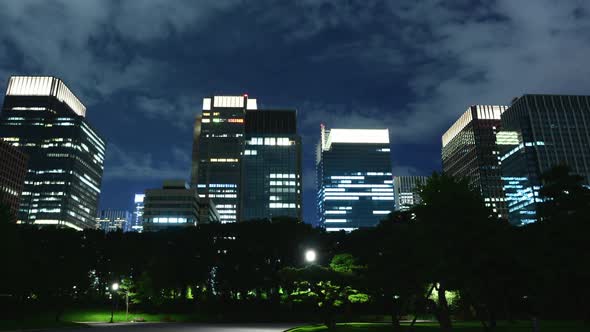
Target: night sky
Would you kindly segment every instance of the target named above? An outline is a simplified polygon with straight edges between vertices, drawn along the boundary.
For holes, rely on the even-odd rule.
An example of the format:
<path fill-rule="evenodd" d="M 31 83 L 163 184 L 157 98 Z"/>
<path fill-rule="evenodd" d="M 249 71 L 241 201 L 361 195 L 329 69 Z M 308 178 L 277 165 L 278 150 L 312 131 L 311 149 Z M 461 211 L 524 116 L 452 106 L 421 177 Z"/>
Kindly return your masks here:
<path fill-rule="evenodd" d="M 0 79 L 3 90 L 10 75 L 52 75 L 62 78 L 88 108 L 87 118 L 108 143 L 101 197 L 101 208 L 131 209 L 133 194 L 161 185 L 163 179 L 189 177 L 194 116 L 201 111 L 203 97 L 213 95 L 239 95 L 246 93 L 257 99 L 259 108 L 297 108 L 304 152 L 304 215 L 307 222 L 315 221 L 314 189 L 315 185 L 314 156 L 321 121 L 329 127 L 390 128 L 394 175 L 426 175 L 440 168 L 440 136 L 470 104 L 508 104 L 513 97 L 528 93 L 590 94 L 590 1 L 521 0 L 487 1 L 441 1 L 301 0 L 297 1 L 167 0 L 106 1 L 102 0 L 40 1 L 0 0 Z"/>

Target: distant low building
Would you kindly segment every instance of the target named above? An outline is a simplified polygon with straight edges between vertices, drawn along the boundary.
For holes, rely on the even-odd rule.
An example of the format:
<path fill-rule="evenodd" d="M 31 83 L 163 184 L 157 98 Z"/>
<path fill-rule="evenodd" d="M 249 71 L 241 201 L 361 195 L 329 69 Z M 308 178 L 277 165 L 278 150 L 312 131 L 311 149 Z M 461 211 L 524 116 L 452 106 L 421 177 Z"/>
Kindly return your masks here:
<path fill-rule="evenodd" d="M 0 204 L 5 205 L 9 208 L 10 212 L 14 215 L 16 221 L 16 216 L 20 202 L 20 197 L 22 192 L 27 171 L 27 164 L 28 156 L 17 148 L 12 146 L 0 139 Z"/>
<path fill-rule="evenodd" d="M 131 223 L 132 219 L 132 215 L 129 211 L 123 210 L 117 210 L 108 209 L 104 210 L 101 210 L 99 214 L 96 219 L 97 224 L 97 228 L 103 230 L 105 233 L 115 231 L 122 231 L 126 229 L 127 225 Z"/>
<path fill-rule="evenodd" d="M 419 194 L 418 187 L 420 185 L 424 185 L 428 179 L 428 176 L 394 176 L 394 184 L 395 202 L 396 210 L 401 211 L 407 210 L 413 206 L 421 203 L 421 199 Z"/>
<path fill-rule="evenodd" d="M 166 180 L 160 189 L 146 189 L 144 202 L 143 225 L 145 231 L 155 231 L 172 227 L 193 227 L 200 223 L 200 212 L 198 192 L 196 188 L 191 188 L 184 180 Z"/>

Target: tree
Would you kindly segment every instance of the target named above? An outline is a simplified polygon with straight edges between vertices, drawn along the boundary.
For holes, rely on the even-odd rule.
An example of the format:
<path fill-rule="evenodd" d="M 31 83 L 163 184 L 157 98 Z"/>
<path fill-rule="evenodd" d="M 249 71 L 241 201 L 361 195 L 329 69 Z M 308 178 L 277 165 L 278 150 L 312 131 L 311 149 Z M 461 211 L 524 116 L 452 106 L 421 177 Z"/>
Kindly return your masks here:
<path fill-rule="evenodd" d="M 363 292 L 353 286 L 355 277 L 354 271 L 359 268 L 355 260 L 351 255 L 343 254 L 333 258 L 329 268 L 324 267 L 317 265 L 312 265 L 301 268 L 286 267 L 280 271 L 281 278 L 285 284 L 285 288 L 288 293 L 287 297 L 289 301 L 296 303 L 302 303 L 319 308 L 324 324 L 330 329 L 335 328 L 336 324 L 335 316 L 336 310 L 348 304 L 365 303 L 369 301 L 369 295 L 365 292 Z"/>
<path fill-rule="evenodd" d="M 583 186 L 584 177 L 571 173 L 570 168 L 566 165 L 558 165 L 549 170 L 540 177 L 543 184 L 539 192 L 542 202 L 539 206 L 538 210 L 541 221 L 552 222 L 563 222 L 586 216 L 590 211 L 590 189 Z"/>
<path fill-rule="evenodd" d="M 479 193 L 471 190 L 467 179 L 459 179 L 443 174 L 434 173 L 428 180 L 425 185 L 419 187 L 422 203 L 414 208 L 415 216 L 416 235 L 420 244 L 417 248 L 423 260 L 429 262 L 423 273 L 426 282 L 434 286 L 429 289 L 437 292 L 438 301 L 432 305 L 436 317 L 443 331 L 450 331 L 452 327 L 451 318 L 451 308 L 446 296 L 448 291 L 458 291 L 466 288 L 469 275 L 481 259 L 482 246 L 487 242 L 482 242 L 490 233 L 492 228 L 499 227 L 501 223 L 484 203 Z M 482 318 L 482 324 L 486 325 Z"/>

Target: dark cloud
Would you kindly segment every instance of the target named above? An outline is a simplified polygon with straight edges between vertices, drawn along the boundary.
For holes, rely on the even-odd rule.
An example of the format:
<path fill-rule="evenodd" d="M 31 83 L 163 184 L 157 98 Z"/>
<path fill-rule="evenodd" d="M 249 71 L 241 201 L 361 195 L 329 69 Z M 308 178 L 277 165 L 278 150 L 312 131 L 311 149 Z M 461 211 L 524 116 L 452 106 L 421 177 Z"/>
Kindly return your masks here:
<path fill-rule="evenodd" d="M 110 145 L 108 148 L 108 157 L 105 163 L 104 180 L 108 182 L 113 180 L 122 181 L 137 181 L 175 179 L 181 179 L 188 180 L 190 161 L 189 155 L 186 153 L 188 149 L 182 149 L 176 146 L 167 151 L 166 157 L 162 158 L 161 152 L 156 156 L 152 153 L 143 153 L 133 152 L 133 149 L 123 149 L 115 145 Z"/>

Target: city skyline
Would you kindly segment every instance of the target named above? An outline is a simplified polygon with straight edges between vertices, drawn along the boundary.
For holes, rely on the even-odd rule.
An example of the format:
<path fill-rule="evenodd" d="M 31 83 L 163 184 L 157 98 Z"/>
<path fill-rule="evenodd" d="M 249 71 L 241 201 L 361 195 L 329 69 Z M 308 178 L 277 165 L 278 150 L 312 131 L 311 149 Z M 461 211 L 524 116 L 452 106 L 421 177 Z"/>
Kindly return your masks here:
<path fill-rule="evenodd" d="M 220 4 L 183 2 L 175 5 L 144 2 L 133 5 L 95 2 L 60 2 L 59 6 L 38 2 L 14 1 L 1 4 L 0 21 L 5 52 L 0 53 L 0 83 L 4 88 L 10 75 L 55 75 L 64 80 L 89 109 L 88 119 L 108 141 L 100 208 L 132 209 L 134 193 L 159 186 L 164 178 L 189 178 L 193 125 L 203 97 L 215 94 L 240 95 L 247 93 L 261 100 L 260 106 L 297 108 L 304 152 L 303 165 L 304 183 L 304 220 L 315 217 L 314 146 L 318 139 L 317 124 L 323 120 L 336 128 L 383 126 L 391 130 L 393 175 L 428 175 L 434 170 L 440 170 L 440 136 L 467 106 L 477 104 L 509 104 L 512 98 L 527 93 L 587 94 L 590 77 L 585 61 L 590 55 L 590 50 L 583 33 L 588 5 L 583 3 L 526 2 L 500 1 L 487 5 L 448 6 L 443 4 L 400 4 L 383 1 L 345 5 L 309 2 L 272 6 L 263 1 L 248 4 L 230 1 Z M 32 12 L 39 13 L 34 21 L 26 19 Z M 232 25 L 225 24 L 224 18 L 232 18 Z M 500 44 L 498 35 L 507 36 Z"/>

